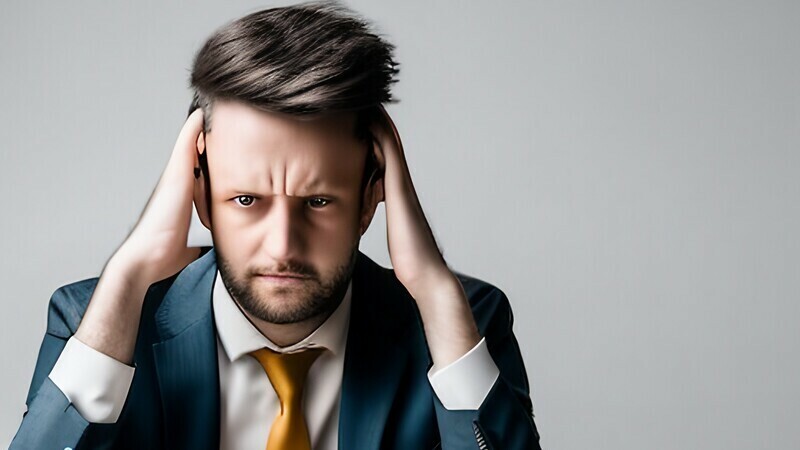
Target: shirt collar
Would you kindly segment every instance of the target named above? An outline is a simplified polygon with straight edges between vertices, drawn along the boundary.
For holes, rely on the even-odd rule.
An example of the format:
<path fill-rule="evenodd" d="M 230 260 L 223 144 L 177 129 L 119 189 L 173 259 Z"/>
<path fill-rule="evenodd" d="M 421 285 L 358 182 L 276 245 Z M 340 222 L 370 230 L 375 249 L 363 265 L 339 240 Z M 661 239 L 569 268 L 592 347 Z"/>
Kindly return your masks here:
<path fill-rule="evenodd" d="M 286 347 L 279 347 L 262 334 L 243 313 L 233 299 L 225 286 L 218 269 L 217 271 L 212 292 L 212 304 L 218 335 L 228 357 L 231 362 L 250 352 L 266 347 L 281 353 L 290 353 L 301 349 L 315 347 L 324 347 L 336 355 L 344 351 L 349 323 L 350 310 L 352 291 L 352 278 L 349 283 L 344 298 L 334 312 L 311 334 L 297 343 Z"/>

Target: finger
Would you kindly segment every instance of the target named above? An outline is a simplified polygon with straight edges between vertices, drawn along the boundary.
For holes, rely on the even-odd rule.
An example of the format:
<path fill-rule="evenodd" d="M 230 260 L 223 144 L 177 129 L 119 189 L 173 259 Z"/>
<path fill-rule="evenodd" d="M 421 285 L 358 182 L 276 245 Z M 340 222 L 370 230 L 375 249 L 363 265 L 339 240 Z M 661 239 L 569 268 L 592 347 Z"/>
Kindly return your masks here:
<path fill-rule="evenodd" d="M 386 116 L 373 125 L 372 130 L 377 149 L 376 154 L 380 154 L 381 158 L 380 161 L 385 177 L 387 172 L 398 170 L 402 173 L 408 170 L 404 155 L 394 134 Z M 398 169 L 394 169 L 395 165 Z"/>
<path fill-rule="evenodd" d="M 197 146 L 197 138 L 203 127 L 203 114 L 202 109 L 198 108 L 188 117 L 177 139 L 170 158 L 165 169 L 163 176 L 169 178 L 174 178 L 183 179 L 189 174 L 193 176 L 194 163 Z"/>
<path fill-rule="evenodd" d="M 378 106 L 383 115 L 384 122 L 386 125 L 386 129 L 389 135 L 393 138 L 396 143 L 398 149 L 401 153 L 403 152 L 402 143 L 398 132 L 396 126 L 383 105 L 382 104 Z"/>
<path fill-rule="evenodd" d="M 191 207 L 194 194 L 194 180 L 193 171 L 197 137 L 202 129 L 203 119 L 202 112 L 199 108 L 188 117 L 177 139 L 169 160 L 140 218 L 140 225 L 147 225 L 149 212 L 173 210 L 177 214 L 182 214 L 188 205 L 188 212 L 187 227 L 191 217 Z M 157 217 L 149 220 L 155 220 L 157 225 L 160 221 Z"/>
<path fill-rule="evenodd" d="M 172 186 L 172 191 L 182 196 L 193 196 L 194 182 L 194 167 L 197 149 L 197 138 L 203 127 L 203 119 L 202 110 L 198 108 L 189 117 L 181 130 L 177 139 L 170 158 L 163 172 L 156 189 L 159 190 L 164 185 Z M 179 192 L 174 191 L 179 188 Z"/>

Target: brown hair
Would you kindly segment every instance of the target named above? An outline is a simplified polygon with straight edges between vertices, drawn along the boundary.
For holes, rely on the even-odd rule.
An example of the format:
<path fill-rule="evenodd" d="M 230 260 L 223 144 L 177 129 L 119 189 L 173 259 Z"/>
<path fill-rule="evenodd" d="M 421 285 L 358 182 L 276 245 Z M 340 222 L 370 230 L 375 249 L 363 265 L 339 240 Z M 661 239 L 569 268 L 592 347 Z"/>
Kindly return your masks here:
<path fill-rule="evenodd" d="M 195 56 L 190 79 L 194 94 L 189 114 L 199 107 L 204 111 L 204 132 L 211 131 L 213 104 L 216 99 L 233 99 L 264 111 L 287 113 L 302 119 L 331 113 L 356 112 L 354 135 L 368 145 L 368 157 L 362 182 L 362 192 L 376 164 L 372 157 L 372 139 L 368 130 L 371 123 L 380 117 L 379 104 L 396 102 L 389 91 L 399 70 L 393 58 L 394 46 L 371 31 L 369 23 L 336 1 L 312 1 L 291 6 L 267 9 L 251 13 L 221 27 L 212 34 Z M 206 162 L 201 160 L 204 173 L 208 177 Z"/>

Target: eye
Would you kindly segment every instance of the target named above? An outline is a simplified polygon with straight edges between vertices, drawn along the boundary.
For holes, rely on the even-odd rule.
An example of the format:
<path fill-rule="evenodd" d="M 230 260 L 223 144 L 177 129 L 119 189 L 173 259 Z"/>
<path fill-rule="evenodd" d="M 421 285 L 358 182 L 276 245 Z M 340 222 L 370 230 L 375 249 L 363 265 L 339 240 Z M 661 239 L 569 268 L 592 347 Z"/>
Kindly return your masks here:
<path fill-rule="evenodd" d="M 309 202 L 314 209 L 319 209 L 325 206 L 329 203 L 330 203 L 330 200 L 318 197 L 317 197 L 310 199 Z M 325 203 L 321 204 L 318 202 L 314 202 L 319 200 Z"/>
<path fill-rule="evenodd" d="M 241 205 L 242 203 L 242 206 L 248 207 L 253 204 L 254 198 L 255 197 L 248 195 L 241 195 L 236 197 L 235 196 L 234 200 L 241 199 L 249 199 L 249 201 L 240 202 Z"/>

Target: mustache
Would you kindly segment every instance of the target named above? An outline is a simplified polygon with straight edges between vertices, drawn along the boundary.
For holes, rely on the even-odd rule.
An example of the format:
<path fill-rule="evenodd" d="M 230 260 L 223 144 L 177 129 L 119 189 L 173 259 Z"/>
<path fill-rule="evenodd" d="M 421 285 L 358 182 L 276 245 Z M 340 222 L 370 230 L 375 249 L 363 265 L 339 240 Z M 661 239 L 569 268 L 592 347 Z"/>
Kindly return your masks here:
<path fill-rule="evenodd" d="M 315 271 L 302 264 L 292 263 L 286 263 L 288 264 L 283 264 L 269 268 L 261 268 L 250 271 L 253 276 L 286 276 L 308 278 L 316 276 Z"/>

